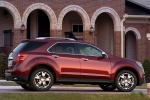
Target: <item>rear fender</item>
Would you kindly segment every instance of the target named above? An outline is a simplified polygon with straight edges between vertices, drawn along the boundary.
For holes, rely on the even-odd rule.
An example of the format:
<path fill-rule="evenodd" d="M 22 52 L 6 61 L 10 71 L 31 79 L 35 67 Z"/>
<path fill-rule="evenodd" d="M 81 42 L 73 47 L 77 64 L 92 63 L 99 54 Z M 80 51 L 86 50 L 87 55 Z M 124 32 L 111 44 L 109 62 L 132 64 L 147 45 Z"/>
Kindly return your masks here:
<path fill-rule="evenodd" d="M 48 58 L 44 57 L 40 57 L 32 59 L 26 62 L 29 62 L 24 64 L 26 65 L 23 66 L 25 66 L 24 70 L 26 70 L 26 75 L 29 75 L 32 69 L 37 66 L 41 64 L 43 64 L 47 65 L 52 68 L 52 69 L 55 71 L 56 75 L 57 78 L 58 74 L 60 71 L 61 70 L 57 64 L 52 60 Z"/>

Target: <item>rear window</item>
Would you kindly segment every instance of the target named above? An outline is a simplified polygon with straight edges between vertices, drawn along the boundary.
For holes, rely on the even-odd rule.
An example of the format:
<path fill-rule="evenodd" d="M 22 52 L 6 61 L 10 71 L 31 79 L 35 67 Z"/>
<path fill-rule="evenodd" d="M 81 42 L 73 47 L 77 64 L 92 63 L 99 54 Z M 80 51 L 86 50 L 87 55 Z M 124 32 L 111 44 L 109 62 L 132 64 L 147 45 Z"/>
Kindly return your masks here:
<path fill-rule="evenodd" d="M 46 44 L 48 42 L 39 42 L 31 41 L 29 42 L 23 42 L 16 47 L 13 51 L 14 52 L 28 51 L 31 51 L 36 49 Z"/>

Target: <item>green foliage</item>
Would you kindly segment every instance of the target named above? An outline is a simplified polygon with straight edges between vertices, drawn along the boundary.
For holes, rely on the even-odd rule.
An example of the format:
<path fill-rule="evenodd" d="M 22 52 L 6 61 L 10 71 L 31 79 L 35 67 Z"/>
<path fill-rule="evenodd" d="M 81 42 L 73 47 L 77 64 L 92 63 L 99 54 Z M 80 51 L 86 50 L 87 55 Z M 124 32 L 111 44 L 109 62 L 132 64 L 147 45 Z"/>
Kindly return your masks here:
<path fill-rule="evenodd" d="M 150 59 L 144 59 L 144 60 L 142 64 L 144 68 L 145 74 L 145 78 L 146 82 L 150 82 Z"/>
<path fill-rule="evenodd" d="M 7 64 L 7 56 L 5 54 L 1 53 L 0 56 L 0 77 L 3 78 L 5 77 L 5 71 Z"/>

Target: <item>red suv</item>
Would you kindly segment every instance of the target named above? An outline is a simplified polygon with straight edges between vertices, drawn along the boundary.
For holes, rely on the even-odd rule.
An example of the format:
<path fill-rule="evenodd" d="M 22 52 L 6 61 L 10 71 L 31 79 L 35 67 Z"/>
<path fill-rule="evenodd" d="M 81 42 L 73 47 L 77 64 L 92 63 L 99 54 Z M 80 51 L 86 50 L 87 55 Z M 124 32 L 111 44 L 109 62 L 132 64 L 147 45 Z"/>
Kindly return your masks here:
<path fill-rule="evenodd" d="M 8 60 L 8 70 L 5 71 L 5 75 L 7 80 L 15 81 L 17 83 L 21 85 L 21 87 L 27 90 L 33 90 L 42 91 L 49 90 L 54 83 L 59 83 L 63 84 L 67 83 L 74 84 L 78 83 L 83 84 L 88 84 L 99 85 L 103 90 L 108 91 L 112 91 L 116 89 L 116 88 L 120 91 L 128 92 L 133 90 L 136 86 L 144 84 L 144 71 L 141 63 L 139 62 L 127 59 L 116 57 L 104 52 L 104 51 L 89 43 L 83 42 L 68 38 L 38 38 L 33 40 L 28 40 L 22 41 L 22 43 L 17 46 L 10 54 Z"/>

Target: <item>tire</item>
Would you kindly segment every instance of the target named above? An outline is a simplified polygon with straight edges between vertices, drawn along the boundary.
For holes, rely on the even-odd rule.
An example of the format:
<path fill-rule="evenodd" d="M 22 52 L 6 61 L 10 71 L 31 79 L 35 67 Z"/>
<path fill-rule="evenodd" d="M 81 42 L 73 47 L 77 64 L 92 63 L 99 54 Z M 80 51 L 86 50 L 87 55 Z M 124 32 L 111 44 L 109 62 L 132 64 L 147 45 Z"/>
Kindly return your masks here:
<path fill-rule="evenodd" d="M 101 84 L 99 85 L 102 90 L 107 91 L 114 91 L 116 89 L 115 85 L 111 84 Z"/>
<path fill-rule="evenodd" d="M 30 84 L 20 84 L 21 87 L 26 90 L 32 91 L 34 89 L 30 86 L 28 85 Z"/>
<path fill-rule="evenodd" d="M 38 69 L 36 70 L 31 74 L 30 79 L 30 84 L 33 89 L 33 90 L 38 91 L 48 91 L 51 87 L 53 85 L 54 79 L 52 74 L 49 70 L 45 69 Z"/>
<path fill-rule="evenodd" d="M 122 92 L 130 92 L 131 91 L 136 87 L 137 83 L 137 79 L 136 75 L 132 72 L 128 70 L 122 70 L 124 71 L 120 71 L 116 76 L 115 81 L 115 85 L 118 90 Z"/>

